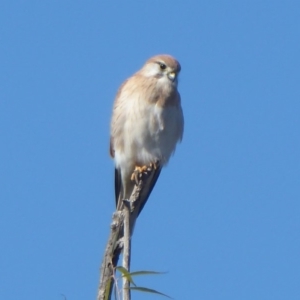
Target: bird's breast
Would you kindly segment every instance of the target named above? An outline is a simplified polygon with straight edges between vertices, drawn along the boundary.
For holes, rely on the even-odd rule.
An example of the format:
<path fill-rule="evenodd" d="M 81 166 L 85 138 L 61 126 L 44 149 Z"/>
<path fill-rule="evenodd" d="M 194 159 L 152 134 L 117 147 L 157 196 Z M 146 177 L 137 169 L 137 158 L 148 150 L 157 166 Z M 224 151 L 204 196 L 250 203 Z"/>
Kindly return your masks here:
<path fill-rule="evenodd" d="M 132 111 L 132 121 L 127 127 L 125 136 L 125 148 L 132 158 L 138 164 L 148 164 L 159 160 L 163 164 L 167 162 L 174 150 L 179 138 L 177 133 L 178 119 L 178 113 L 176 107 L 161 107 L 155 103 L 144 107 L 139 106 L 139 111 L 137 112 Z"/>
<path fill-rule="evenodd" d="M 115 145 L 119 144 L 121 146 L 115 148 L 115 159 L 116 165 L 123 164 L 127 164 L 129 168 L 134 165 L 145 165 L 159 160 L 162 165 L 168 162 L 171 155 L 174 151 L 177 143 L 181 138 L 181 134 L 179 129 L 183 120 L 180 105 L 180 97 L 176 89 L 167 83 L 163 84 L 154 81 L 150 84 L 145 84 L 132 90 L 127 88 L 128 83 L 124 88 L 120 97 L 120 101 L 116 107 L 116 116 L 119 116 L 119 121 L 115 136 L 119 136 L 121 138 L 115 142 Z"/>

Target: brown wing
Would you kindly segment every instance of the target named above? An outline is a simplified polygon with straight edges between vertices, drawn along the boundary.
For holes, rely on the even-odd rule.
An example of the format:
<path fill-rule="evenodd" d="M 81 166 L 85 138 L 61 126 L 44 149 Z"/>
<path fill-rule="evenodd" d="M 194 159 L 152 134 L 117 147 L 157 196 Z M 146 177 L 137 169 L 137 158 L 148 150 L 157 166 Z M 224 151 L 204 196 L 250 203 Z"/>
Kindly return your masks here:
<path fill-rule="evenodd" d="M 115 194 L 116 208 L 118 205 L 119 197 L 121 193 L 122 188 L 122 184 L 121 173 L 119 169 L 115 168 Z"/>

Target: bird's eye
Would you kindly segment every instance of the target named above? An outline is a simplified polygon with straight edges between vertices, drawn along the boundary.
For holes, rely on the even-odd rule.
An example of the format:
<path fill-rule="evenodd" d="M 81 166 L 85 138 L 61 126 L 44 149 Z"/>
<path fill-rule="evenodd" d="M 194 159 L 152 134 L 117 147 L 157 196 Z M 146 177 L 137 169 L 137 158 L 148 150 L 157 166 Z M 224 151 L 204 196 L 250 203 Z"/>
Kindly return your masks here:
<path fill-rule="evenodd" d="M 166 69 L 166 65 L 162 63 L 159 63 L 160 67 L 161 70 L 165 70 Z"/>

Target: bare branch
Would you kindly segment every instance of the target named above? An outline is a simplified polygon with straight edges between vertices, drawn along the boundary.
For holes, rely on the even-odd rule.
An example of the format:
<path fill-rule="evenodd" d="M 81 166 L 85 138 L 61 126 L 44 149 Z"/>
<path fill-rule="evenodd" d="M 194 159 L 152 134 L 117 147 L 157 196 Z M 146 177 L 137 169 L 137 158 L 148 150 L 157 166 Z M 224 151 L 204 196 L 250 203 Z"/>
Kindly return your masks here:
<path fill-rule="evenodd" d="M 130 206 L 131 202 L 127 200 L 123 200 L 124 208 L 123 210 L 124 214 L 124 240 L 123 261 L 123 267 L 129 272 L 130 272 L 130 268 L 131 248 L 131 243 L 130 222 L 130 215 L 131 211 Z M 130 293 L 130 282 L 126 276 L 123 276 L 123 300 L 130 300 L 131 298 Z"/>
<path fill-rule="evenodd" d="M 123 202 L 120 209 L 113 214 L 109 238 L 106 247 L 102 263 L 101 268 L 100 280 L 98 289 L 97 300 L 110 300 L 111 298 L 113 286 L 115 284 L 114 277 L 114 273 L 122 250 L 124 246 L 125 240 L 123 236 L 124 228 L 124 217 L 125 215 L 124 202 Z M 142 181 L 141 179 L 135 186 L 129 201 L 130 203 L 130 207 L 133 208 L 132 203 L 138 203 L 139 197 L 143 187 L 144 177 Z M 136 216 L 135 207 L 133 212 L 130 208 L 129 234 L 127 237 L 127 241 L 130 240 L 130 236 L 132 233 L 132 229 L 134 225 Z M 129 252 L 129 262 L 130 260 L 130 250 Z"/>
<path fill-rule="evenodd" d="M 97 300 L 106 300 L 111 299 L 112 290 L 114 282 L 114 269 L 117 264 L 119 256 L 122 250 L 122 246 L 119 240 L 120 232 L 122 231 L 123 221 L 123 215 L 121 211 L 118 211 L 113 214 L 110 235 L 107 244 L 102 264 L 101 268 L 100 281 L 98 291 Z"/>

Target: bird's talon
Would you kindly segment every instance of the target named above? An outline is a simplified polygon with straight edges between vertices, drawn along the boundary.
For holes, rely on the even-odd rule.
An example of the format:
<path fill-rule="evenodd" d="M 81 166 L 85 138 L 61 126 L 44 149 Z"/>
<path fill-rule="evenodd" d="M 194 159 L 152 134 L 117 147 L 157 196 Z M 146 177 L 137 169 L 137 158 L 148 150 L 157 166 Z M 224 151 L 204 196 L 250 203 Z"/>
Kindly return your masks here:
<path fill-rule="evenodd" d="M 133 172 L 131 176 L 131 181 L 134 181 L 136 176 L 135 172 Z"/>
<path fill-rule="evenodd" d="M 138 170 L 135 169 L 131 176 L 131 180 L 134 181 L 135 181 L 136 185 L 138 185 L 139 178 L 139 174 Z"/>
<path fill-rule="evenodd" d="M 151 164 L 147 165 L 141 166 L 136 166 L 131 176 L 131 180 L 136 182 L 137 185 L 138 183 L 138 182 L 141 178 L 142 180 L 143 175 L 146 175 L 154 169 L 152 168 L 156 169 L 156 164 L 149 163 Z"/>

